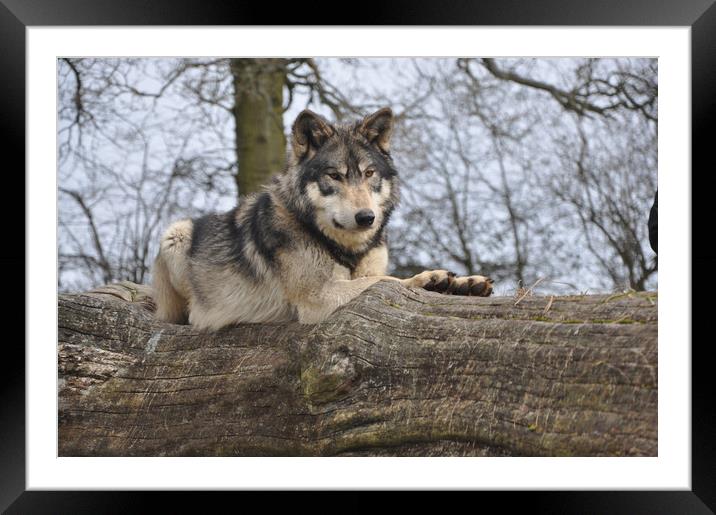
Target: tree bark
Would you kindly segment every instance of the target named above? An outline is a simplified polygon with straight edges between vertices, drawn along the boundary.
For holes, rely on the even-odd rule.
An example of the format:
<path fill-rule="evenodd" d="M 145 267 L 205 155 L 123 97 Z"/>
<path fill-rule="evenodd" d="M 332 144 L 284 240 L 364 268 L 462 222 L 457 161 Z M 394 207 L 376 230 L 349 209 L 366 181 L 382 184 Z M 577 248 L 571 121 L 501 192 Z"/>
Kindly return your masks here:
<path fill-rule="evenodd" d="M 321 324 L 248 324 L 204 334 L 190 326 L 163 324 L 153 320 L 150 288 L 130 283 L 106 286 L 90 293 L 59 295 L 59 456 L 233 456 L 237 455 L 510 456 L 657 456 L 657 293 L 647 292 L 605 296 L 456 298 L 381 281 Z"/>
<path fill-rule="evenodd" d="M 286 156 L 286 141 L 283 124 L 283 88 L 286 83 L 286 73 L 285 60 L 276 58 L 243 58 L 230 60 L 230 68 L 233 76 L 235 97 L 234 112 L 238 168 L 237 181 L 238 193 L 242 196 L 258 190 L 270 176 L 282 170 Z"/>

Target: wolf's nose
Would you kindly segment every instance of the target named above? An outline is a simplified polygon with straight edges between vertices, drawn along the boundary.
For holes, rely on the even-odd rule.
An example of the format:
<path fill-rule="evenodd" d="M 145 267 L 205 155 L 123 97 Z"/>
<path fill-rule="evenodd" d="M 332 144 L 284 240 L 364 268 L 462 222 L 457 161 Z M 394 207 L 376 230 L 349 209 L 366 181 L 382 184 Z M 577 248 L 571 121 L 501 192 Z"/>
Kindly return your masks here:
<path fill-rule="evenodd" d="M 355 218 L 358 225 L 362 227 L 368 227 L 372 225 L 374 221 L 375 216 L 372 210 L 368 209 L 362 209 L 356 213 Z"/>

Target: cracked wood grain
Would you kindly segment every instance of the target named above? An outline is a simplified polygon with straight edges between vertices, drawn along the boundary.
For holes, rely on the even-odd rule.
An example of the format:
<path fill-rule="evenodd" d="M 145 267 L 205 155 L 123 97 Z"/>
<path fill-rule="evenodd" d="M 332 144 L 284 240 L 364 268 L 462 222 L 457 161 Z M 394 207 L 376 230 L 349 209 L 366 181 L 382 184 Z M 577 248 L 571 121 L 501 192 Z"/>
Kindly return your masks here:
<path fill-rule="evenodd" d="M 84 293 L 58 296 L 59 456 L 657 456 L 657 295 L 653 292 L 606 296 L 526 297 L 516 305 L 514 297 L 456 297 L 380 282 L 321 324 L 247 324 L 207 334 L 186 326 L 157 323 L 152 316 L 151 289 L 125 282 Z"/>

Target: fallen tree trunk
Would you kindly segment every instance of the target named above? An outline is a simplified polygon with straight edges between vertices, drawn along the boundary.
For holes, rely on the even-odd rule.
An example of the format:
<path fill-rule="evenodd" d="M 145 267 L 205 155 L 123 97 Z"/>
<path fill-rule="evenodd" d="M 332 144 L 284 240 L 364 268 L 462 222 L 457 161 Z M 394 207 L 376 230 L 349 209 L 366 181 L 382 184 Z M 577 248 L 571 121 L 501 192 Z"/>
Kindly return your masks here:
<path fill-rule="evenodd" d="M 657 456 L 657 295 L 653 292 L 607 296 L 527 297 L 520 300 L 508 297 L 479 298 L 447 296 L 388 283 L 378 283 L 320 325 L 245 325 L 205 334 L 190 327 L 155 322 L 148 287 L 122 282 L 85 294 L 59 295 L 59 456 L 295 455 L 498 456 Z"/>

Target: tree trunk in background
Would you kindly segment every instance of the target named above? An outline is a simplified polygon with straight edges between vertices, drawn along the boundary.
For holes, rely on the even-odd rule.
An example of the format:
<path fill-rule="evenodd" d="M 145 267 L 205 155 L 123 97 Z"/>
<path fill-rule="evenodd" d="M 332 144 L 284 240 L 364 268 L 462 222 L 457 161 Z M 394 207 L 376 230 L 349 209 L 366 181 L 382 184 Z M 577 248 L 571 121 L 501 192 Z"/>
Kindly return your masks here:
<path fill-rule="evenodd" d="M 238 172 L 236 179 L 239 195 L 244 195 L 256 191 L 272 175 L 281 171 L 285 163 L 286 143 L 283 122 L 283 88 L 286 82 L 285 59 L 261 58 L 239 58 L 229 60 L 234 82 L 235 100 L 234 110 Z"/>
<path fill-rule="evenodd" d="M 59 295 L 59 456 L 367 455 L 372 456 L 657 456 L 657 296 L 655 292 L 562 297 L 488 298 L 447 296 L 381 281 L 320 324 L 247 324 L 211 333 L 197 331 L 190 326 L 159 323 L 153 319 L 151 293 L 148 287 L 129 283 L 108 286 L 87 294 Z"/>

